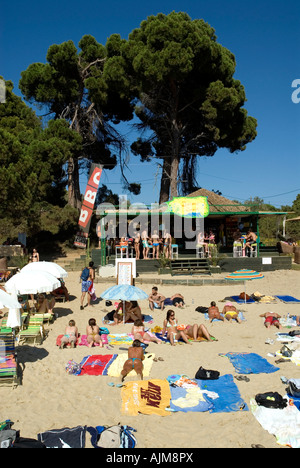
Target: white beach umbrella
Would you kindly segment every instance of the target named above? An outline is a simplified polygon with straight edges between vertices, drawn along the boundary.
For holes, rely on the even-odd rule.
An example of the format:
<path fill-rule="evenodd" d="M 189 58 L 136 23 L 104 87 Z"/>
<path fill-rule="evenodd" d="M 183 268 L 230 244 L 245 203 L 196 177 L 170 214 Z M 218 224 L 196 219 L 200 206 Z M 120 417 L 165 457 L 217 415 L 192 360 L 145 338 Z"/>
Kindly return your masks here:
<path fill-rule="evenodd" d="M 11 295 L 7 292 L 0 289 L 0 308 L 20 308 L 20 305 L 18 301 L 17 297 Z"/>
<path fill-rule="evenodd" d="M 16 274 L 5 283 L 5 288 L 7 292 L 22 294 L 36 294 L 40 293 L 51 292 L 56 289 L 60 287 L 60 281 L 54 276 L 44 271 L 25 271 Z"/>
<path fill-rule="evenodd" d="M 68 273 L 59 265 L 53 262 L 50 262 L 42 261 L 40 262 L 32 262 L 28 264 L 22 268 L 21 272 L 34 271 L 44 271 L 51 274 L 57 278 L 64 278 L 68 276 Z"/>

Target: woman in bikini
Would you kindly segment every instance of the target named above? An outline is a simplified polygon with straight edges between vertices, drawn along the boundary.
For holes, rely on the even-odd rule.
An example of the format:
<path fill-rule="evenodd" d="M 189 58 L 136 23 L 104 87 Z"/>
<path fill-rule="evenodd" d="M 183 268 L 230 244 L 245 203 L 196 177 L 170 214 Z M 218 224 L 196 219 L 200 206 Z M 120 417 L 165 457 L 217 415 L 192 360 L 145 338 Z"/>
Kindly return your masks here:
<path fill-rule="evenodd" d="M 136 258 L 137 260 L 140 259 L 140 245 L 141 237 L 139 232 L 137 232 L 134 239 L 134 246 Z"/>
<path fill-rule="evenodd" d="M 77 340 L 78 338 L 78 330 L 77 328 L 74 320 L 70 320 L 68 325 L 65 330 L 65 333 L 61 340 L 60 349 L 63 349 L 67 344 L 71 344 L 71 348 L 74 348 Z"/>
<path fill-rule="evenodd" d="M 121 372 L 121 381 L 123 382 L 125 378 L 130 371 L 134 369 L 136 372 L 138 377 L 143 381 L 143 367 L 144 353 L 143 349 L 139 340 L 134 340 L 132 346 L 128 350 L 128 358 L 125 362 L 123 368 Z"/>
<path fill-rule="evenodd" d="M 143 322 L 139 319 L 136 319 L 134 323 L 131 333 L 133 335 L 134 339 L 134 340 L 138 340 L 143 343 L 145 343 L 145 341 L 150 342 L 157 342 L 155 343 L 160 344 L 163 342 L 155 336 L 151 336 L 145 331 Z"/>
<path fill-rule="evenodd" d="M 39 262 L 39 254 L 36 249 L 33 249 L 33 252 L 31 258 L 32 262 Z"/>
<path fill-rule="evenodd" d="M 169 339 L 172 346 L 176 346 L 174 341 L 177 340 L 178 341 L 181 337 L 187 344 L 191 344 L 183 330 L 179 330 L 177 329 L 178 325 L 178 323 L 175 317 L 175 312 L 172 310 L 168 310 L 167 312 L 166 319 L 164 320 L 162 334 L 163 337 L 166 331 L 167 333 L 167 338 Z"/>
<path fill-rule="evenodd" d="M 92 347 L 95 344 L 99 344 L 101 348 L 102 346 L 103 348 L 103 343 L 100 334 L 99 326 L 96 324 L 96 320 L 93 318 L 89 320 L 88 325 L 86 329 L 86 333 L 87 337 L 88 347 Z"/>

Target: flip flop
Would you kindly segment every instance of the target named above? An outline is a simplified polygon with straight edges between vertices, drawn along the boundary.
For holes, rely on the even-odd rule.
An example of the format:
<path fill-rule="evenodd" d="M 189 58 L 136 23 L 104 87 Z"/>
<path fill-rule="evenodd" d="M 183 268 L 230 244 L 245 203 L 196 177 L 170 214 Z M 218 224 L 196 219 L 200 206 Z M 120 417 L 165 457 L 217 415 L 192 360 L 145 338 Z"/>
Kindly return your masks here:
<path fill-rule="evenodd" d="M 162 357 L 158 357 L 158 361 L 164 361 L 164 359 Z"/>
<path fill-rule="evenodd" d="M 106 384 L 109 385 L 107 386 L 113 387 L 116 385 L 112 382 L 110 382 Z"/>

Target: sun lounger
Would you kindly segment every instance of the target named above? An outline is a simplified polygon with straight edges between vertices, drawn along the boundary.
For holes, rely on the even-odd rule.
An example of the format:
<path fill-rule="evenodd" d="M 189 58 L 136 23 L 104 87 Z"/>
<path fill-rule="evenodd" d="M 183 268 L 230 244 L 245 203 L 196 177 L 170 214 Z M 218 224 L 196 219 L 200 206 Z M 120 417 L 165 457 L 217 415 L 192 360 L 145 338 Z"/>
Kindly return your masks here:
<path fill-rule="evenodd" d="M 38 324 L 39 325 L 29 325 L 28 328 L 19 331 L 18 335 L 17 333 L 17 338 L 19 345 L 23 344 L 26 342 L 33 340 L 33 344 L 35 345 L 39 340 L 39 344 L 42 344 L 44 336 L 43 326 Z"/>
<path fill-rule="evenodd" d="M 0 335 L 0 386 L 13 386 L 13 388 L 18 385 L 17 368 L 17 355 L 15 349 L 15 338 L 13 332 L 7 333 L 3 333 L 1 330 Z"/>

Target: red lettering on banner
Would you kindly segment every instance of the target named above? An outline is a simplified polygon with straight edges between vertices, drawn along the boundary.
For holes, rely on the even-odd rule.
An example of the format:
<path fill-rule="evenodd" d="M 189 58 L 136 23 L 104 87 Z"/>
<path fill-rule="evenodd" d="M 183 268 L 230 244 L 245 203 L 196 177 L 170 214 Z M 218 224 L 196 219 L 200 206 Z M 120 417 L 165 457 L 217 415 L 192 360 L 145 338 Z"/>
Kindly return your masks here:
<path fill-rule="evenodd" d="M 84 198 L 83 205 L 86 206 L 87 206 L 93 209 L 97 193 L 97 190 L 94 190 L 92 189 L 88 186 L 85 193 Z"/>
<path fill-rule="evenodd" d="M 102 174 L 102 168 L 95 168 L 90 178 L 89 179 L 88 185 L 89 185 L 97 190 L 100 182 L 101 172 Z"/>
<path fill-rule="evenodd" d="M 83 205 L 80 214 L 79 223 L 78 221 L 79 226 L 83 227 L 85 228 L 88 224 L 90 220 L 90 218 L 92 214 L 92 209 L 89 208 Z"/>

